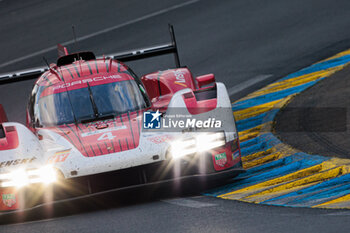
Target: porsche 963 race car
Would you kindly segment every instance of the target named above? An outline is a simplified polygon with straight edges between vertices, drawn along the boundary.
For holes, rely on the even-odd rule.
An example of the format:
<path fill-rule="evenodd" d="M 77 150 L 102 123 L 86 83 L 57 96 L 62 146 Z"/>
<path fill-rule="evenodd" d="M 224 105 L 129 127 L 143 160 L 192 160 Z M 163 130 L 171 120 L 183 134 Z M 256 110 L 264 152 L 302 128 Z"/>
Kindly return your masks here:
<path fill-rule="evenodd" d="M 58 45 L 59 57 L 56 64 L 8 74 L 0 75 L 1 84 L 29 79 L 37 79 L 31 93 L 27 107 L 26 125 L 8 121 L 4 109 L 0 106 L 0 211 L 23 209 L 47 201 L 51 201 L 72 196 L 87 195 L 108 190 L 173 181 L 180 181 L 190 178 L 197 178 L 203 180 L 219 180 L 231 178 L 243 171 L 238 138 L 230 101 L 225 85 L 216 81 L 213 73 L 193 78 L 189 69 L 180 65 L 173 28 L 170 26 L 171 43 L 97 58 L 92 52 L 81 52 L 69 54 L 65 47 Z M 124 62 L 160 55 L 174 53 L 176 68 L 150 73 L 139 78 Z"/>

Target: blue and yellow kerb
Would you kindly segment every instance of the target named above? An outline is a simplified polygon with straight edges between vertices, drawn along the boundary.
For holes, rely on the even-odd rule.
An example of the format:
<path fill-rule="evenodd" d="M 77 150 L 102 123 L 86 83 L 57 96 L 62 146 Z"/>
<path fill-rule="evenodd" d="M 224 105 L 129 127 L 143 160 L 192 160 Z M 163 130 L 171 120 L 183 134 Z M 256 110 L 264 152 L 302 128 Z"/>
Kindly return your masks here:
<path fill-rule="evenodd" d="M 233 103 L 232 107 L 237 123 L 241 145 L 243 166 L 248 171 L 240 176 L 244 178 L 205 194 L 225 199 L 238 200 L 247 202 L 294 207 L 346 208 L 350 208 L 350 159 L 340 159 L 308 154 L 297 150 L 281 142 L 272 132 L 273 121 L 278 111 L 290 101 L 294 96 L 312 86 L 321 80 L 340 70 L 346 65 L 350 63 L 350 50 L 348 50 L 289 75 Z"/>

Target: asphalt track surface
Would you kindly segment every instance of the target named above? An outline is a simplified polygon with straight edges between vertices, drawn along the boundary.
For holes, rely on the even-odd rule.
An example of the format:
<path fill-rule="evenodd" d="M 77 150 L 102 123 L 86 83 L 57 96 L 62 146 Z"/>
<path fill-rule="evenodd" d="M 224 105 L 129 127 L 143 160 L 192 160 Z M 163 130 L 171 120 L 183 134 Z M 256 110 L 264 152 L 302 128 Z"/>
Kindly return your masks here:
<path fill-rule="evenodd" d="M 69 50 L 92 50 L 98 55 L 107 54 L 168 41 L 167 23 L 174 23 L 180 53 L 181 63 L 189 66 L 195 75 L 214 72 L 218 81 L 224 82 L 230 90 L 232 101 L 283 76 L 350 47 L 350 21 L 348 15 L 350 8 L 350 1 L 301 0 L 289 1 L 274 0 L 266 1 L 259 0 L 215 1 L 206 0 L 140 1 L 132 0 L 124 1 L 58 1 L 32 1 L 0 0 L 0 73 L 35 66 L 43 66 L 42 55 L 52 62 L 56 58 L 55 43 L 68 41 Z M 119 205 L 111 201 L 112 208 L 73 212 L 73 216 L 57 216 L 39 221 L 0 226 L 0 232 L 202 232 L 345 232 L 350 229 L 349 211 L 343 211 L 297 208 L 287 208 L 257 205 L 193 195 L 178 198 L 174 195 L 143 201 L 143 193 L 135 192 L 128 195 L 127 204 Z M 33 82 L 32 80 L 0 87 L 0 101 L 7 111 L 10 120 L 24 122 L 24 110 Z M 130 65 L 139 75 L 173 65 L 172 56 L 131 63 Z M 73 46 L 71 29 L 73 23 L 77 29 L 78 49 Z M 106 28 L 105 33 L 97 33 Z"/>
<path fill-rule="evenodd" d="M 349 96 L 350 70 L 350 66 L 321 81 L 307 91 L 303 92 L 297 96 L 277 115 L 275 129 L 276 133 L 283 142 L 292 146 L 304 152 L 311 154 L 323 155 L 332 157 L 349 158 L 350 152 L 350 146 L 349 142 L 350 134 L 349 125 L 350 113 L 348 109 L 350 102 Z"/>

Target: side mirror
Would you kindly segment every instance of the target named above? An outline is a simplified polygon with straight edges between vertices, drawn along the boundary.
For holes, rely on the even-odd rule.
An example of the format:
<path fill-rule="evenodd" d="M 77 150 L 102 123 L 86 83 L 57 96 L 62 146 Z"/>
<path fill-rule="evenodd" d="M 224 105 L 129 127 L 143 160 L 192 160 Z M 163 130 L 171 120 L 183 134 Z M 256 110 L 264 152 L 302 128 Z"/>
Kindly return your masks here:
<path fill-rule="evenodd" d="M 202 87 L 215 82 L 215 78 L 214 74 L 208 74 L 200 76 L 199 76 L 195 78 L 196 81 L 199 88 L 203 88 Z"/>
<path fill-rule="evenodd" d="M 7 122 L 8 120 L 7 116 L 4 109 L 2 105 L 0 103 L 0 123 Z"/>

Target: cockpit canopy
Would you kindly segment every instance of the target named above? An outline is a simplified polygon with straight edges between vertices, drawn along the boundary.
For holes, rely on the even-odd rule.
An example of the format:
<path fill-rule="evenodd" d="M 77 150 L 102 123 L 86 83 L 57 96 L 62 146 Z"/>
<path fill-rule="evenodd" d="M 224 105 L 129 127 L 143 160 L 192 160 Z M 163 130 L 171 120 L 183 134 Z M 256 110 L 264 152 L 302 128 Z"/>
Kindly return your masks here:
<path fill-rule="evenodd" d="M 32 116 L 32 120 L 36 127 L 44 127 L 75 123 L 73 122 L 81 123 L 93 121 L 101 119 L 114 117 L 125 113 L 140 110 L 149 106 L 149 101 L 141 83 L 130 77 L 130 79 L 126 79 L 115 81 L 111 81 L 106 83 L 86 82 L 77 88 L 67 88 L 67 84 L 59 91 L 55 91 L 49 94 L 45 93 L 46 86 L 36 86 L 37 90 L 35 96 L 29 105 L 29 112 Z"/>

